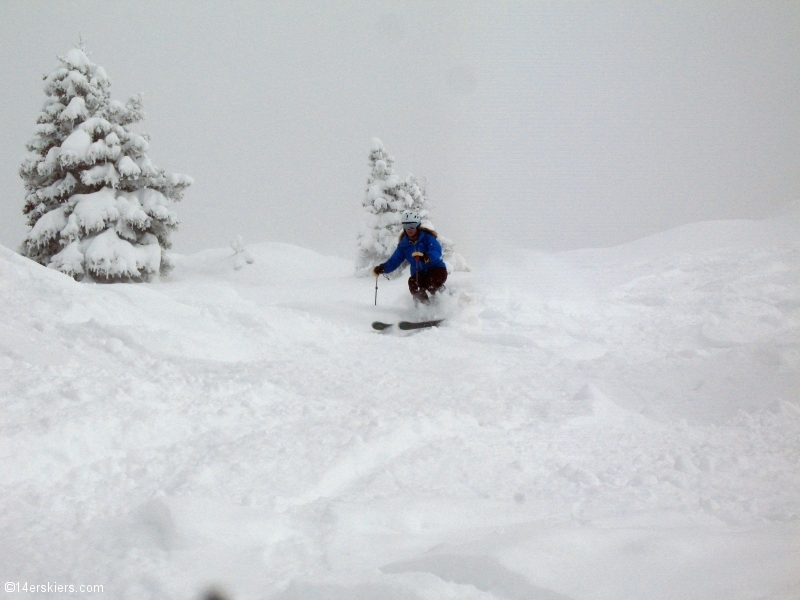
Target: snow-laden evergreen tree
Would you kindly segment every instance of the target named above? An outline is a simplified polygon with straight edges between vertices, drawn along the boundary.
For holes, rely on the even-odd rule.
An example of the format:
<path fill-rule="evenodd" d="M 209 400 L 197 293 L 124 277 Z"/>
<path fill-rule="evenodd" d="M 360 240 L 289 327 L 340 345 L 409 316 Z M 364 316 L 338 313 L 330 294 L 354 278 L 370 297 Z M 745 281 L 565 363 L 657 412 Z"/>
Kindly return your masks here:
<path fill-rule="evenodd" d="M 103 68 L 91 62 L 82 48 L 75 48 L 59 59 L 60 66 L 44 79 L 45 103 L 38 117 L 34 136 L 27 144 L 28 153 L 19 169 L 27 191 L 24 208 L 30 230 L 23 241 L 21 252 L 35 261 L 79 279 L 89 276 L 98 281 L 148 280 L 153 274 L 166 272 L 170 266 L 165 252 L 171 245 L 170 237 L 178 222 L 170 204 L 181 199 L 184 191 L 193 181 L 189 176 L 166 173 L 151 162 L 147 155 L 149 137 L 132 132 L 130 126 L 144 119 L 141 94 L 130 98 L 127 103 L 111 100 L 109 88 L 111 83 Z"/>
<path fill-rule="evenodd" d="M 366 211 L 364 223 L 358 235 L 358 255 L 356 263 L 357 275 L 364 276 L 370 275 L 373 267 L 386 261 L 391 255 L 397 245 L 399 235 L 402 230 L 401 221 L 402 213 L 406 210 L 414 210 L 424 218 L 427 216 L 427 199 L 424 189 L 413 175 L 409 175 L 405 180 L 401 180 L 393 170 L 394 158 L 386 152 L 382 143 L 378 138 L 373 138 L 369 161 L 371 172 L 368 178 L 366 191 L 362 204 Z M 389 275 L 389 277 L 400 277 L 401 268 Z"/>
<path fill-rule="evenodd" d="M 360 276 L 371 275 L 373 267 L 386 261 L 397 246 L 402 228 L 401 221 L 402 213 L 407 210 L 415 210 L 423 219 L 422 226 L 432 230 L 436 230 L 428 216 L 428 198 L 424 184 L 411 173 L 402 181 L 393 170 L 394 158 L 387 153 L 381 141 L 373 137 L 369 161 L 371 170 L 362 204 L 365 210 L 365 221 L 358 235 L 358 254 L 356 262 L 356 273 Z M 443 252 L 443 257 L 450 270 L 466 271 L 470 268 L 462 256 L 454 252 L 454 243 L 449 239 L 439 236 Z M 400 276 L 405 269 L 399 269 L 388 275 L 391 279 Z"/>
<path fill-rule="evenodd" d="M 238 235 L 232 240 L 230 245 L 234 252 L 233 258 L 233 265 L 235 270 L 241 270 L 244 264 L 254 264 L 254 258 L 246 248 L 243 239 L 243 235 Z"/>

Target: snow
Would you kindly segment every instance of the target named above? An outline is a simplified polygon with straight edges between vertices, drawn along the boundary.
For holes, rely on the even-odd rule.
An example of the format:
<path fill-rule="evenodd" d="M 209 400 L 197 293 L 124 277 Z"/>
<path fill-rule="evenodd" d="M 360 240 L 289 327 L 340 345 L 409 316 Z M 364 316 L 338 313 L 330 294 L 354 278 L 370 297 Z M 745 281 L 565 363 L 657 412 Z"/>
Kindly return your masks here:
<path fill-rule="evenodd" d="M 118 162 L 117 169 L 122 176 L 131 177 L 139 175 L 141 172 L 141 170 L 129 156 L 123 156 Z"/>
<path fill-rule="evenodd" d="M 103 163 L 86 170 L 81 173 L 81 180 L 85 185 L 90 186 L 101 183 L 112 187 L 116 187 L 120 179 L 120 175 L 113 163 Z"/>
<path fill-rule="evenodd" d="M 101 231 L 105 228 L 108 221 L 116 221 L 120 216 L 116 190 L 105 187 L 98 191 L 88 194 L 75 194 L 69 201 L 74 204 L 73 213 L 83 231 L 90 233 Z"/>
<path fill-rule="evenodd" d="M 34 225 L 28 235 L 28 239 L 35 240 L 40 244 L 45 244 L 50 240 L 58 237 L 60 233 L 67 224 L 67 219 L 65 215 L 64 206 L 52 210 L 42 215 Z"/>
<path fill-rule="evenodd" d="M 194 184 L 194 179 L 187 175 L 175 173 L 169 173 L 166 178 L 169 185 L 174 186 L 190 186 Z"/>
<path fill-rule="evenodd" d="M 51 260 L 50 267 L 55 269 L 70 276 L 79 275 L 84 273 L 83 263 L 84 261 L 84 256 L 80 249 L 80 242 L 74 241 L 65 246 L 62 250 L 53 256 Z"/>
<path fill-rule="evenodd" d="M 112 132 L 112 124 L 107 120 L 100 117 L 92 117 L 87 119 L 79 125 L 78 129 L 92 134 L 114 136 L 112 139 L 116 138 L 115 143 L 118 144 L 119 140 L 114 132 Z M 107 139 L 107 143 L 111 144 L 111 142 Z"/>
<path fill-rule="evenodd" d="M 92 163 L 108 160 L 115 160 L 120 152 L 119 146 L 109 148 L 104 139 L 100 139 L 91 144 L 85 155 L 87 162 Z"/>
<path fill-rule="evenodd" d="M 71 173 L 67 173 L 65 177 L 57 181 L 51 185 L 36 191 L 36 196 L 40 199 L 51 199 L 59 197 L 69 193 L 77 185 L 77 181 Z"/>
<path fill-rule="evenodd" d="M 48 153 L 47 158 L 47 162 L 53 162 L 57 156 L 63 164 L 67 166 L 80 163 L 86 161 L 86 155 L 92 144 L 92 139 L 89 133 L 82 129 L 75 129 L 64 141 L 61 145 L 60 150 L 54 146 Z M 54 150 L 58 152 L 51 159 L 51 154 Z"/>
<path fill-rule="evenodd" d="M 161 250 L 153 235 L 150 244 L 133 244 L 120 238 L 115 230 L 107 229 L 98 235 L 85 241 L 86 249 L 83 253 L 86 260 L 86 270 L 99 276 L 112 277 L 139 277 L 143 273 L 156 273 L 160 270 Z"/>
<path fill-rule="evenodd" d="M 145 156 L 137 158 L 135 162 L 140 169 L 143 175 L 150 177 L 154 177 L 158 175 L 158 171 L 149 158 Z"/>
<path fill-rule="evenodd" d="M 62 60 L 66 64 L 82 72 L 87 71 L 93 66 L 93 64 L 82 50 L 78 48 L 72 48 L 67 53 Z"/>
<path fill-rule="evenodd" d="M 682 599 L 796 599 L 800 594 L 800 272 L 799 216 L 771 220 L 697 223 L 616 248 L 548 254 L 508 249 L 502 258 L 480 257 L 470 273 L 453 273 L 438 306 L 416 315 L 404 280 L 379 280 L 378 306 L 373 306 L 374 280 L 354 277 L 351 262 L 285 244 L 265 243 L 175 257 L 173 273 L 150 284 L 83 285 L 0 247 L 0 442 L 2 566 L 7 580 L 100 583 L 111 598 L 190 599 L 214 584 L 236 599 Z M 368 325 L 373 320 L 395 321 L 416 316 L 447 316 L 442 327 L 410 333 L 375 333 Z M 245 251 L 254 260 L 243 269 L 238 259 Z"/>
<path fill-rule="evenodd" d="M 72 121 L 81 118 L 87 118 L 88 113 L 86 109 L 84 97 L 76 96 L 69 103 L 66 109 L 61 114 L 59 117 L 60 120 L 65 121 L 69 120 Z"/>

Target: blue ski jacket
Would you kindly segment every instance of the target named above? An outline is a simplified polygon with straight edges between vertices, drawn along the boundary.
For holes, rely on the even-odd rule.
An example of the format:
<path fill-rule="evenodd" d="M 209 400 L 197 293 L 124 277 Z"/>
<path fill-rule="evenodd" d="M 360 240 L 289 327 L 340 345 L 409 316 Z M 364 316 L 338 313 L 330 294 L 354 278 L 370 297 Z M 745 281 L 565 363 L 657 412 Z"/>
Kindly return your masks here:
<path fill-rule="evenodd" d="M 442 259 L 442 248 L 435 236 L 423 230 L 420 230 L 415 243 L 411 242 L 407 235 L 404 234 L 392 256 L 384 263 L 386 273 L 389 273 L 401 266 L 404 261 L 407 261 L 410 265 L 412 276 L 416 274 L 418 265 L 420 272 L 424 272 L 436 267 L 447 267 Z M 415 252 L 421 252 L 427 255 L 431 259 L 427 263 L 415 260 L 411 254 Z"/>

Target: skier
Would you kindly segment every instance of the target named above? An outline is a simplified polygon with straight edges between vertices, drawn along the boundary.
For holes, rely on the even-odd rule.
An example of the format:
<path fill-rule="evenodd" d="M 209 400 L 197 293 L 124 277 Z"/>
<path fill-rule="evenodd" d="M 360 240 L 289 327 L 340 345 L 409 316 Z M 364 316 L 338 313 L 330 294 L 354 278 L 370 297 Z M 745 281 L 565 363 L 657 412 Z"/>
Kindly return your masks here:
<path fill-rule="evenodd" d="M 429 293 L 434 294 L 441 289 L 447 278 L 447 271 L 446 266 L 442 259 L 442 250 L 435 231 L 421 226 L 421 219 L 418 213 L 411 211 L 404 211 L 402 219 L 403 231 L 400 236 L 398 246 L 390 258 L 384 263 L 376 266 L 372 271 L 376 277 L 383 273 L 389 273 L 395 270 L 406 260 L 410 264 L 411 274 L 408 281 L 409 289 L 416 303 L 429 304 Z"/>

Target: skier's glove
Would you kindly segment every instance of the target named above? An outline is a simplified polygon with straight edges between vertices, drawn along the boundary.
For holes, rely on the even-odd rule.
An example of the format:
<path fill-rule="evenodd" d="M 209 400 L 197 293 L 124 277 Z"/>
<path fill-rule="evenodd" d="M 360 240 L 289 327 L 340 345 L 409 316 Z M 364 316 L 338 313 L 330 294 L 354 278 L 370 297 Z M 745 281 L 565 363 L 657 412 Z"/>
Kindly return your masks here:
<path fill-rule="evenodd" d="M 381 264 L 376 266 L 373 270 L 373 274 L 377 277 L 381 274 L 385 273 L 385 264 Z"/>
<path fill-rule="evenodd" d="M 415 252 L 411 254 L 415 259 L 416 260 L 420 260 L 424 262 L 424 263 L 428 263 L 430 262 L 430 258 L 427 254 L 420 252 Z"/>

